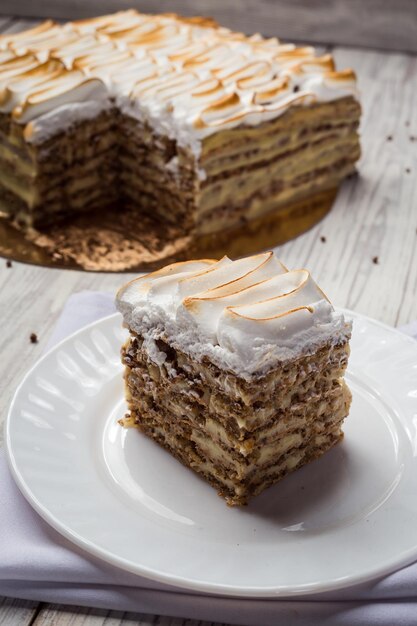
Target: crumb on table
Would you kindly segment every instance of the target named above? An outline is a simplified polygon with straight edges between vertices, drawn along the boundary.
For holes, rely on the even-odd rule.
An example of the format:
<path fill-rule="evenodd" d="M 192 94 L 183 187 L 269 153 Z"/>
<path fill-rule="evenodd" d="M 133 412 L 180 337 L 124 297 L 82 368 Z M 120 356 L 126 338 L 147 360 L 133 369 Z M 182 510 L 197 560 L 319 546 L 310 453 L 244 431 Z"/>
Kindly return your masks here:
<path fill-rule="evenodd" d="M 30 335 L 30 342 L 33 344 L 38 343 L 38 337 L 36 333 L 32 332 Z"/>

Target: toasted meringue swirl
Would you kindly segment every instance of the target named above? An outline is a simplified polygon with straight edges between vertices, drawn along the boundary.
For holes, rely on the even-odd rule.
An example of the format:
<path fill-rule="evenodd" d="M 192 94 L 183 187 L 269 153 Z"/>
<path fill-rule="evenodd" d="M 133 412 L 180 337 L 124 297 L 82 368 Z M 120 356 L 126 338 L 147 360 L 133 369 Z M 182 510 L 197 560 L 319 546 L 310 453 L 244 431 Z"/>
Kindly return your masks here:
<path fill-rule="evenodd" d="M 177 263 L 128 283 L 118 293 L 116 303 L 126 325 L 144 337 L 150 352 L 156 360 L 165 358 L 163 353 L 158 354 L 156 340 L 167 339 L 174 346 L 198 360 L 209 358 L 212 362 L 245 378 L 264 373 L 276 365 L 309 353 L 329 342 L 337 344 L 349 339 L 351 327 L 336 311 L 306 269 L 288 271 L 271 251 L 234 261 L 226 257 L 218 261 L 206 260 Z"/>
<path fill-rule="evenodd" d="M 258 35 L 250 37 L 231 31 L 203 18 L 181 18 L 175 15 L 143 15 L 132 9 L 106 16 L 59 25 L 49 20 L 25 32 L 0 36 L 0 82 L 12 71 L 17 72 L 21 57 L 27 60 L 21 66 L 18 97 L 14 96 L 13 118 L 21 123 L 48 115 L 58 106 L 68 106 L 70 123 L 74 120 L 74 104 L 105 100 L 103 92 L 125 113 L 148 121 L 159 130 L 199 153 L 202 138 L 219 130 L 243 124 L 255 125 L 282 115 L 289 107 L 336 99 L 356 93 L 356 81 L 353 71 L 336 72 L 331 55 L 317 57 L 313 48 L 282 44 L 277 38 L 265 39 Z M 67 72 L 80 72 L 88 86 L 84 89 L 78 81 L 75 99 L 72 89 L 59 89 L 64 80 L 50 68 L 52 60 L 59 61 Z M 27 73 L 34 67 L 44 74 L 43 107 L 34 106 L 33 83 Z M 90 89 L 92 78 L 103 82 L 103 90 Z M 65 79 L 68 86 L 74 78 L 69 75 Z M 42 133 L 43 124 L 37 124 L 38 133 Z M 30 140 L 35 141 L 37 133 L 32 132 Z M 57 88 L 61 96 L 57 102 Z M 62 129 L 62 114 L 59 118 Z"/>

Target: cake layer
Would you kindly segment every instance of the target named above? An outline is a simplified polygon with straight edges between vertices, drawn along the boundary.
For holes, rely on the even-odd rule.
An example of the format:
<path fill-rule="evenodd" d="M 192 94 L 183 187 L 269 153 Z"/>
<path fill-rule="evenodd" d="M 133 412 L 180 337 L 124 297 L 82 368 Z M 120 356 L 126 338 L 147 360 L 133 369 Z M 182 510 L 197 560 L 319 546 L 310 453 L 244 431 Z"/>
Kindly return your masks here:
<path fill-rule="evenodd" d="M 280 210 L 284 211 L 296 202 L 306 201 L 317 193 L 333 189 L 337 189 L 342 180 L 355 172 L 355 159 L 359 156 L 355 151 L 356 157 L 346 158 L 333 162 L 330 166 L 319 169 L 315 168 L 297 177 L 293 180 L 276 182 L 250 195 L 248 199 L 238 204 L 226 203 L 204 214 L 204 219 L 200 219 L 197 223 L 196 232 L 201 236 L 213 234 L 217 232 L 230 230 L 230 236 L 234 235 L 232 230 L 239 225 L 249 223 L 253 220 L 259 219 L 273 213 L 278 216 Z"/>
<path fill-rule="evenodd" d="M 229 162 L 234 163 L 233 159 L 243 156 L 256 159 L 261 158 L 263 152 L 272 154 L 286 149 L 292 149 L 310 140 L 311 135 L 318 138 L 324 135 L 329 134 L 352 132 L 356 130 L 361 111 L 359 103 L 351 96 L 328 102 L 323 102 L 300 107 L 294 107 L 284 113 L 278 118 L 253 126 L 242 126 L 232 129 L 226 129 L 204 139 L 200 158 L 201 164 L 206 173 L 207 177 L 222 173 Z M 258 149 L 262 144 L 262 151 L 261 155 L 257 155 Z"/>
<path fill-rule="evenodd" d="M 21 194 L 17 194 L 11 191 L 9 179 L 5 187 L 1 182 L 3 178 L 0 172 L 0 199 L 1 211 L 8 216 L 19 226 L 23 228 L 31 227 L 33 223 L 42 224 L 54 223 L 56 216 L 65 216 L 70 217 L 74 212 L 81 213 L 91 212 L 108 208 L 115 206 L 115 196 L 113 192 L 94 184 L 77 190 L 71 193 L 66 193 L 67 186 L 60 187 L 60 192 L 56 197 L 42 203 L 28 213 L 28 204 L 21 198 Z M 110 179 L 107 169 L 101 169 L 96 175 L 95 180 L 100 181 L 104 178 Z M 63 212 L 63 199 L 65 199 L 66 212 Z"/>
<path fill-rule="evenodd" d="M 190 428 L 204 436 L 213 451 L 225 455 L 246 466 L 264 463 L 268 456 L 287 441 L 309 428 L 311 420 L 314 419 L 314 427 L 318 433 L 335 421 L 339 421 L 346 416 L 349 395 L 346 386 L 337 381 L 329 391 L 314 394 L 309 397 L 295 403 L 286 409 L 281 407 L 275 411 L 273 418 L 261 423 L 256 431 L 248 432 L 238 437 L 228 426 L 228 421 L 217 414 L 210 405 L 203 405 L 190 398 L 188 400 L 164 390 L 164 385 L 146 383 L 131 370 L 126 371 L 126 393 L 129 400 L 129 405 L 139 416 L 143 411 L 145 415 L 153 411 L 155 424 L 160 413 L 162 422 L 175 431 L 179 427 Z M 253 412 L 258 413 L 257 409 L 253 407 Z"/>
<path fill-rule="evenodd" d="M 205 212 L 212 211 L 218 206 L 226 204 L 233 206 L 244 203 L 254 195 L 267 195 L 276 188 L 294 187 L 307 176 L 317 177 L 316 171 L 328 170 L 343 159 L 349 159 L 353 165 L 358 156 L 358 149 L 356 137 L 340 138 L 336 141 L 332 138 L 304 144 L 298 149 L 290 152 L 286 151 L 269 161 L 263 160 L 261 164 L 231 171 L 228 177 L 223 176 L 207 185 L 202 191 L 197 216 L 203 216 Z"/>
<path fill-rule="evenodd" d="M 340 428 L 340 422 L 326 432 L 314 435 L 308 440 L 296 441 L 294 446 L 280 454 L 275 461 L 246 477 L 242 478 L 228 466 L 213 462 L 207 455 L 207 446 L 203 449 L 194 441 L 187 436 L 175 435 L 159 422 L 155 424 L 150 417 L 143 413 L 143 408 L 139 414 L 132 408 L 131 419 L 142 432 L 152 438 L 166 449 L 185 465 L 203 476 L 226 500 L 231 505 L 239 505 L 246 504 L 249 498 L 260 493 L 265 489 L 283 478 L 289 473 L 318 458 L 334 445 L 340 441 L 343 435 Z"/>
<path fill-rule="evenodd" d="M 140 337 L 134 335 L 123 349 L 123 362 L 130 368 L 137 370 L 144 380 L 148 379 L 166 381 L 174 393 L 194 396 L 212 404 L 220 415 L 235 419 L 236 425 L 232 428 L 252 431 L 258 427 L 257 416 L 252 415 L 255 404 L 261 420 L 269 419 L 272 411 L 271 400 L 277 405 L 286 408 L 294 402 L 312 393 L 319 383 L 331 387 L 333 381 L 342 377 L 346 368 L 349 354 L 349 347 L 346 341 L 338 345 L 331 345 L 323 347 L 314 354 L 301 357 L 287 364 L 279 366 L 265 376 L 256 377 L 250 382 L 228 371 L 223 371 L 212 363 L 190 359 L 186 354 L 159 340 L 157 346 L 160 360 L 163 353 L 163 363 L 156 364 L 156 352 L 150 357 Z M 209 389 L 210 399 L 206 399 Z"/>

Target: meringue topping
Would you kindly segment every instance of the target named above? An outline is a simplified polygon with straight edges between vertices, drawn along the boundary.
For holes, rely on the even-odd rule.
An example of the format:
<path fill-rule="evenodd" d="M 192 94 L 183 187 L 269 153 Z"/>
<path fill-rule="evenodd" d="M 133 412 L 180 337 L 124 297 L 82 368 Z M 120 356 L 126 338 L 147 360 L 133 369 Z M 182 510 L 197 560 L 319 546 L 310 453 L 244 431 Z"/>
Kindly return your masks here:
<path fill-rule="evenodd" d="M 234 33 L 206 18 L 182 18 L 173 14 L 143 15 L 132 9 L 105 16 L 59 25 L 49 20 L 25 32 L 0 36 L 0 81 L 8 77 L 8 72 L 21 74 L 21 85 L 27 80 L 27 89 L 19 87 L 19 98 L 15 94 L 13 117 L 20 124 L 52 112 L 56 106 L 68 106 L 70 121 L 74 119 L 72 88 L 60 90 L 63 79 L 49 70 L 47 62 L 53 59 L 60 61 L 67 72 L 79 72 L 85 77 L 84 88 L 77 73 L 77 104 L 78 98 L 103 100 L 104 89 L 91 89 L 93 79 L 100 80 L 107 90 L 107 94 L 125 114 L 144 119 L 199 154 L 201 139 L 214 132 L 241 124 L 256 125 L 283 114 L 289 107 L 336 99 L 349 95 L 356 96 L 356 79 L 352 70 L 336 71 L 331 55 L 316 56 L 314 48 L 283 44 L 276 38 L 265 39 L 258 34 L 248 37 L 241 33 Z M 45 75 L 42 107 L 34 107 L 33 85 L 26 73 L 37 65 Z M 68 74 L 65 79 L 68 85 L 73 81 Z M 60 92 L 60 100 L 56 100 L 57 88 Z M 62 129 L 63 115 L 59 117 Z"/>
<path fill-rule="evenodd" d="M 199 361 L 206 357 L 219 366 L 246 378 L 263 373 L 276 365 L 312 352 L 329 342 L 337 344 L 345 341 L 350 337 L 351 326 L 334 308 L 306 269 L 288 270 L 271 251 L 234 261 L 226 257 L 219 261 L 207 260 L 178 263 L 130 282 L 117 293 L 116 304 L 127 326 L 140 334 L 150 343 L 162 338 Z"/>

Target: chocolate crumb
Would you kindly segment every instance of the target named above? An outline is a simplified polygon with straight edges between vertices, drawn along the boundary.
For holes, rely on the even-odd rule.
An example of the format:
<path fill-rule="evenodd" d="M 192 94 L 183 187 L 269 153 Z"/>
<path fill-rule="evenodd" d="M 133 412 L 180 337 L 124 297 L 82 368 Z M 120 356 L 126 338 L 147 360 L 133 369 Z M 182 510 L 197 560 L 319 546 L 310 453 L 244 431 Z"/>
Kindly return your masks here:
<path fill-rule="evenodd" d="M 407 173 L 411 173 L 411 169 L 409 168 L 405 168 L 405 172 Z"/>
<path fill-rule="evenodd" d="M 33 345 L 34 344 L 38 343 L 38 339 L 37 334 L 32 332 L 30 335 L 30 341 Z"/>
<path fill-rule="evenodd" d="M 391 141 L 393 140 L 393 136 L 391 135 L 390 135 L 386 137 L 387 141 Z"/>
<path fill-rule="evenodd" d="M 299 91 L 300 87 L 297 85 L 296 84 L 293 88 L 293 92 L 295 93 Z"/>
<path fill-rule="evenodd" d="M 12 261 L 8 259 L 6 262 L 6 266 L 7 268 L 11 268 L 12 266 Z"/>
<path fill-rule="evenodd" d="M 410 136 L 410 141 L 413 142 L 416 140 L 416 137 L 413 135 Z"/>
<path fill-rule="evenodd" d="M 322 236 L 321 235 L 320 240 L 322 243 L 326 243 L 326 238 L 325 236 Z"/>
<path fill-rule="evenodd" d="M 375 264 L 379 264 L 379 260 L 378 256 L 376 256 L 372 258 L 372 262 Z"/>

